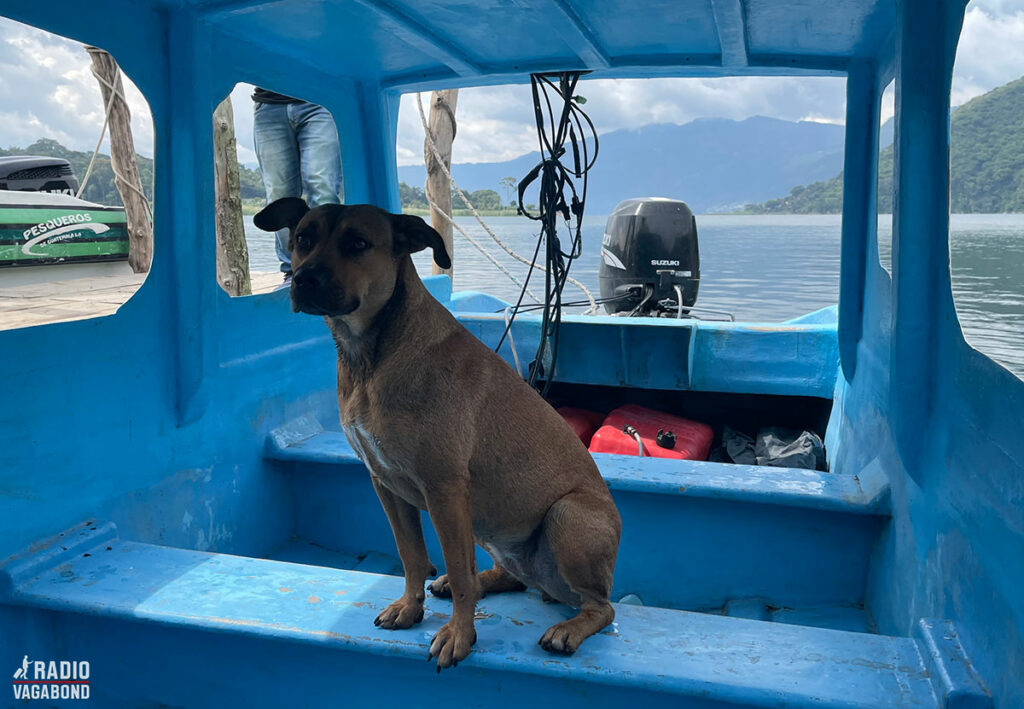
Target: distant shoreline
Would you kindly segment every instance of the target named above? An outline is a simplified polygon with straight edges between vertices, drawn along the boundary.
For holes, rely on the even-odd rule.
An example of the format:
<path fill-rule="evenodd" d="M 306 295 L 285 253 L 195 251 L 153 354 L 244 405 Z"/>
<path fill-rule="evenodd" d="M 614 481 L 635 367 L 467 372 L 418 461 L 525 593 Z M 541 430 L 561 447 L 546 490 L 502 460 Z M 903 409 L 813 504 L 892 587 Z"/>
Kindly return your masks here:
<path fill-rule="evenodd" d="M 508 208 L 495 210 L 479 209 L 475 212 L 483 217 L 500 217 L 519 216 L 517 210 Z M 402 207 L 403 214 L 425 217 L 430 215 L 430 209 L 414 207 Z M 452 216 L 459 217 L 470 217 L 475 215 L 470 210 L 466 209 L 452 209 Z"/>

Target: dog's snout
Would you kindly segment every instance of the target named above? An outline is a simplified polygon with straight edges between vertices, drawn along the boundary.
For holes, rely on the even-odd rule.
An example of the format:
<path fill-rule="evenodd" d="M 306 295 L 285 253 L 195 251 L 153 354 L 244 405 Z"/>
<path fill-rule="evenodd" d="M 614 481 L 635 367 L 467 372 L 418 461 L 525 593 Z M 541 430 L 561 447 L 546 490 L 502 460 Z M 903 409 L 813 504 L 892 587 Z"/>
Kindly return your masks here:
<path fill-rule="evenodd" d="M 300 290 L 305 290 L 310 288 L 314 288 L 318 285 L 318 281 L 322 280 L 322 277 L 318 278 L 315 270 L 307 268 L 300 268 L 293 274 L 292 281 L 294 287 Z"/>
<path fill-rule="evenodd" d="M 326 314 L 325 303 L 326 295 L 329 290 L 329 274 L 320 268 L 304 266 L 296 270 L 293 275 L 291 289 L 294 310 L 315 314 Z"/>

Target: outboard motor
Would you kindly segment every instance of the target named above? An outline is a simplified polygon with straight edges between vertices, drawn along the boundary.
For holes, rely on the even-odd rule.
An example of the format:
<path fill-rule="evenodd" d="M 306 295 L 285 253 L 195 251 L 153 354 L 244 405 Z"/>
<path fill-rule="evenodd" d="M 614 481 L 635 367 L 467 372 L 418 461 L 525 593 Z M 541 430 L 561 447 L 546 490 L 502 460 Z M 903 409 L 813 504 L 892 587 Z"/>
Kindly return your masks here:
<path fill-rule="evenodd" d="M 0 190 L 45 192 L 64 194 L 73 196 L 78 192 L 79 184 L 68 161 L 60 158 L 31 156 L 12 156 L 10 157 L 0 157 Z"/>
<path fill-rule="evenodd" d="M 599 270 L 600 291 L 606 309 L 610 314 L 675 317 L 687 314 L 696 301 L 699 283 L 699 252 L 695 217 L 685 202 L 663 198 L 642 198 L 622 201 L 609 216 L 602 244 L 602 259 Z"/>

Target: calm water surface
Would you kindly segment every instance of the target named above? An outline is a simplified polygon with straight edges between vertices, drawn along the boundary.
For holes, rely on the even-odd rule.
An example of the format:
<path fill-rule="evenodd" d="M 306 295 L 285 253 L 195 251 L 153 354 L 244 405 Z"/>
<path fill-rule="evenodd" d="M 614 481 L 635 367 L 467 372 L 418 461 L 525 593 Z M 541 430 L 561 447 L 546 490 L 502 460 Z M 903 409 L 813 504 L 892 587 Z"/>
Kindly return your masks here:
<path fill-rule="evenodd" d="M 731 312 L 739 321 L 783 321 L 835 303 L 839 294 L 840 220 L 838 215 L 754 216 L 698 215 L 702 275 L 697 305 Z M 951 259 L 954 299 L 966 339 L 973 345 L 1024 379 L 1024 215 L 953 215 L 951 227 Z M 461 236 L 455 233 L 455 290 L 480 290 L 514 302 L 520 290 Z M 585 218 L 583 256 L 573 264 L 571 274 L 599 296 L 598 273 L 601 240 L 606 219 L 602 215 Z M 536 243 L 537 224 L 521 217 L 486 218 L 493 232 L 519 254 L 529 258 Z M 254 228 L 250 217 L 245 217 L 252 270 L 277 270 L 271 236 Z M 472 218 L 457 218 L 457 222 L 521 280 L 527 268 L 504 254 Z M 879 249 L 883 265 L 890 266 L 891 220 L 887 214 L 879 218 Z M 428 252 L 415 257 L 420 273 L 430 273 Z M 581 291 L 567 285 L 567 299 L 584 299 Z"/>

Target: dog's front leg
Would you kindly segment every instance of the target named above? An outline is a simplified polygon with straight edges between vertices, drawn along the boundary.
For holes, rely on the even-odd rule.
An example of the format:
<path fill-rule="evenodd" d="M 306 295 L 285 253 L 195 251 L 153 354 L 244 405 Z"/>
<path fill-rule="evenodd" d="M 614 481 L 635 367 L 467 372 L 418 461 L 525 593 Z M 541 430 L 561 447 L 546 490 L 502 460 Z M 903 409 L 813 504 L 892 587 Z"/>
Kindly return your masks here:
<path fill-rule="evenodd" d="M 438 673 L 443 668 L 454 666 L 468 655 L 476 639 L 474 624 L 475 605 L 480 596 L 479 580 L 476 573 L 474 541 L 468 482 L 464 478 L 428 493 L 426 499 L 428 511 L 441 543 L 454 608 L 451 620 L 439 629 L 430 645 L 429 658 L 437 657 Z"/>
<path fill-rule="evenodd" d="M 423 605 L 425 596 L 424 587 L 426 578 L 437 573 L 429 560 L 424 541 L 419 510 L 384 487 L 376 477 L 371 475 L 372 481 L 390 523 L 404 570 L 405 588 L 403 596 L 384 609 L 374 621 L 375 625 L 388 629 L 401 629 L 408 628 L 422 620 L 424 614 Z"/>

